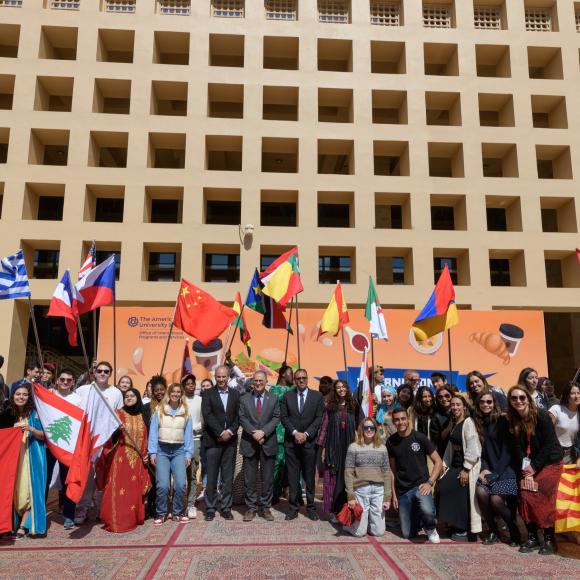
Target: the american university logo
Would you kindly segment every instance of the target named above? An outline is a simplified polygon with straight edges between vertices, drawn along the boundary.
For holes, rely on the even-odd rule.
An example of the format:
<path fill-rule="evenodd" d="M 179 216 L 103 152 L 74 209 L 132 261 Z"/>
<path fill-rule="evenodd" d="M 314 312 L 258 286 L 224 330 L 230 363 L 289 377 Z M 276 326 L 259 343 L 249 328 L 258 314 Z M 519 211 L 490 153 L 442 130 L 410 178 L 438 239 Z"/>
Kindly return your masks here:
<path fill-rule="evenodd" d="M 416 452 L 420 451 L 421 447 L 420 446 L 417 442 L 413 442 L 411 445 L 411 450 L 415 452 Z"/>

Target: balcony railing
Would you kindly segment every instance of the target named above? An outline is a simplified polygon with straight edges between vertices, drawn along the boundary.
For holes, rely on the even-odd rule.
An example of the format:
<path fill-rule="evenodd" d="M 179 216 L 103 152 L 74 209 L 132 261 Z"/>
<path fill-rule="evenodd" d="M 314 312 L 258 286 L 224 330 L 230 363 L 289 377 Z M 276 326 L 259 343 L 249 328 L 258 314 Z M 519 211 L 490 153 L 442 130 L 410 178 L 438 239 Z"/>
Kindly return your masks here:
<path fill-rule="evenodd" d="M 487 7 L 482 6 L 474 8 L 474 26 L 476 29 L 493 30 L 501 30 L 501 12 L 499 8 L 491 6 Z"/>
<path fill-rule="evenodd" d="M 21 0 L 0 0 L 0 7 L 22 7 L 23 1 Z"/>
<path fill-rule="evenodd" d="M 191 4 L 190 0 L 158 0 L 158 13 L 165 15 L 182 15 L 186 16 L 191 14 Z"/>
<path fill-rule="evenodd" d="M 105 12 L 124 13 L 136 13 L 136 0 L 105 0 Z"/>
<path fill-rule="evenodd" d="M 66 10 L 80 10 L 80 0 L 50 0 L 49 6 L 51 9 Z"/>

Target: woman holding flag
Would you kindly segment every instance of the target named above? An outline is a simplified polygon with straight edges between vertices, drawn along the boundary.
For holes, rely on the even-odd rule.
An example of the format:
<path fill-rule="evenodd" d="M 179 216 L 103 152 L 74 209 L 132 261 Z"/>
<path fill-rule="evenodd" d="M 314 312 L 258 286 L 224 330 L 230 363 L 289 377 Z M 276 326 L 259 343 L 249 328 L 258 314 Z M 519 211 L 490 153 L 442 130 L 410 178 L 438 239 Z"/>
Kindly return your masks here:
<path fill-rule="evenodd" d="M 22 538 L 28 534 L 35 535 L 41 535 L 46 533 L 46 510 L 45 499 L 46 477 L 46 454 L 44 442 L 45 435 L 33 403 L 32 390 L 30 383 L 24 383 L 16 388 L 10 398 L 7 412 L 13 418 L 13 427 L 21 427 L 23 434 L 14 493 L 14 499 L 15 521 L 18 525 L 16 538 Z"/>
<path fill-rule="evenodd" d="M 119 533 L 130 531 L 143 524 L 145 519 L 144 500 L 151 486 L 151 480 L 148 470 L 147 448 L 148 444 L 147 430 L 143 415 L 144 408 L 139 391 L 130 387 L 124 394 L 124 407 L 116 412 L 122 423 L 120 428 L 105 447 L 97 465 L 97 476 L 99 487 L 104 490 L 100 517 L 107 531 Z"/>

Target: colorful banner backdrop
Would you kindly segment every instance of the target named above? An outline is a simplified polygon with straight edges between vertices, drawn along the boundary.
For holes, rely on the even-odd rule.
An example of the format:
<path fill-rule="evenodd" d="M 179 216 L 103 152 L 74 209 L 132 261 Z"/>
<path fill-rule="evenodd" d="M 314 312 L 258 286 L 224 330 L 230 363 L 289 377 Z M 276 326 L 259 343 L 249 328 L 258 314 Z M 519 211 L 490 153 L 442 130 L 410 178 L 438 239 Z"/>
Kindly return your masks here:
<path fill-rule="evenodd" d="M 539 311 L 509 310 L 485 311 L 461 310 L 460 324 L 452 329 L 453 381 L 464 390 L 466 372 L 476 369 L 488 376 L 490 383 L 507 389 L 515 383 L 521 369 L 529 365 L 538 370 L 540 376 L 547 374 L 547 364 L 543 313 Z M 171 307 L 136 307 L 117 307 L 117 376 L 128 374 L 142 391 L 151 375 L 159 372 L 173 311 Z M 384 310 L 390 341 L 374 340 L 375 363 L 384 366 L 386 380 L 395 386 L 401 385 L 404 369 L 415 369 L 420 372 L 422 384 L 430 385 L 429 376 L 433 371 L 448 372 L 448 347 L 446 335 L 441 334 L 418 344 L 410 327 L 418 314 L 413 310 Z M 300 309 L 299 339 L 301 344 L 301 363 L 312 377 L 329 376 L 344 376 L 341 337 L 322 336 L 315 340 L 324 309 Z M 237 332 L 232 347 L 233 357 L 248 376 L 256 369 L 266 370 L 271 383 L 276 377 L 275 369 L 284 361 L 286 331 L 263 328 L 260 315 L 246 308 L 244 312 L 252 338 L 252 358 L 248 358 Z M 350 381 L 355 387 L 364 350 L 370 345 L 369 324 L 364 317 L 364 309 L 349 309 L 350 323 L 344 328 Z M 220 357 L 227 332 L 207 347 L 191 339 L 192 369 L 198 380 L 210 376 Z M 183 349 L 186 335 L 174 328 L 165 369 L 166 379 L 177 382 L 181 375 Z M 99 358 L 113 361 L 112 308 L 102 308 L 99 334 Z M 297 366 L 296 336 L 290 336 L 287 363 Z"/>

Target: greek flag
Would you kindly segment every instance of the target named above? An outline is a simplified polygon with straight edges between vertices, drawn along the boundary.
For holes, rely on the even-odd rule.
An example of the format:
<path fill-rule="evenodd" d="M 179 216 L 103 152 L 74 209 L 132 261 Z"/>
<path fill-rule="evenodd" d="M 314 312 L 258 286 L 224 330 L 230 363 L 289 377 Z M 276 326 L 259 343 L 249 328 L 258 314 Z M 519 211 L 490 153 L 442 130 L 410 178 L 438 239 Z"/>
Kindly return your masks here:
<path fill-rule="evenodd" d="M 20 249 L 16 254 L 6 257 L 1 260 L 0 277 L 0 300 L 24 297 L 31 297 L 31 292 L 22 250 Z"/>

